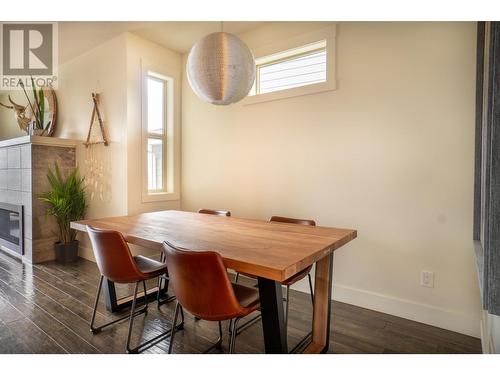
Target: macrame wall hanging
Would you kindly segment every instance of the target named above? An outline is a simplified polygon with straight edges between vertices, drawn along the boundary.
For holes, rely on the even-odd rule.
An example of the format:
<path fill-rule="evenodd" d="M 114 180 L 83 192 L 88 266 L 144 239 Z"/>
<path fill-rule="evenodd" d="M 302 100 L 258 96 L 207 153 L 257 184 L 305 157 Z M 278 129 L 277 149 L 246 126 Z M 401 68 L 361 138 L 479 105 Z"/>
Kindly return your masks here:
<path fill-rule="evenodd" d="M 86 141 L 84 144 L 87 148 L 93 144 L 98 144 L 102 143 L 106 146 L 108 146 L 107 136 L 105 131 L 103 122 L 99 108 L 99 101 L 100 95 L 97 93 L 92 93 L 93 109 L 91 117 L 89 129 Z M 93 129 L 97 129 L 94 125 L 97 120 L 99 126 L 100 136 L 97 134 L 93 134 Z"/>
<path fill-rule="evenodd" d="M 84 160 L 85 169 L 84 173 L 87 191 L 89 195 L 90 200 L 97 200 L 106 202 L 111 200 L 111 187 L 112 175 L 110 155 L 107 149 L 109 145 L 107 134 L 104 127 L 104 122 L 99 108 L 100 98 L 100 94 L 96 93 L 92 93 L 93 108 L 90 123 L 89 129 L 86 141 L 83 143 L 85 147 L 85 162 Z"/>

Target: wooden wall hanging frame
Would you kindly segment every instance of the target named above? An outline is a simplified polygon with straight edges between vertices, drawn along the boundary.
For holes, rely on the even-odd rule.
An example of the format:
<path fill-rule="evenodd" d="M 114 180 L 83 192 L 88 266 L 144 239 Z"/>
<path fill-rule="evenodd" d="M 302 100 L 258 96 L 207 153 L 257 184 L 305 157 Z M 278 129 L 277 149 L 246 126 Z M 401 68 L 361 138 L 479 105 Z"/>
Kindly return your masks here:
<path fill-rule="evenodd" d="M 50 121 L 50 125 L 44 130 L 43 135 L 48 136 L 53 136 L 55 132 L 56 128 L 57 114 L 57 101 L 56 94 L 53 88 L 49 86 L 45 86 L 40 88 L 44 94 L 46 113 L 48 113 L 48 120 Z M 36 107 L 34 116 L 38 116 L 39 107 Z"/>
<path fill-rule="evenodd" d="M 93 144 L 103 144 L 107 147 L 109 144 L 101 115 L 99 108 L 99 93 L 92 93 L 93 107 L 92 115 L 91 117 L 89 129 L 87 137 L 86 142 L 82 143 L 87 147 Z M 102 139 L 103 140 L 93 141 L 91 142 L 90 140 L 92 128 L 96 117 L 99 123 Z"/>

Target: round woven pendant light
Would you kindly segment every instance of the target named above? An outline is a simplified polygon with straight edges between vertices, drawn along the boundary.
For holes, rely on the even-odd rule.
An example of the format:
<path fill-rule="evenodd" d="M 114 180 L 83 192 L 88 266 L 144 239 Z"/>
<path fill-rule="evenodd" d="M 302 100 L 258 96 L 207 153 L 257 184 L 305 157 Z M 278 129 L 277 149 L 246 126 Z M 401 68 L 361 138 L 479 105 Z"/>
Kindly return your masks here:
<path fill-rule="evenodd" d="M 253 56 L 249 48 L 238 38 L 230 33 L 222 32 L 217 32 L 208 35 L 197 42 L 190 51 L 187 62 L 187 74 L 190 85 L 194 92 L 204 101 L 217 105 L 226 105 L 237 102 L 247 96 L 255 80 L 255 64 Z"/>

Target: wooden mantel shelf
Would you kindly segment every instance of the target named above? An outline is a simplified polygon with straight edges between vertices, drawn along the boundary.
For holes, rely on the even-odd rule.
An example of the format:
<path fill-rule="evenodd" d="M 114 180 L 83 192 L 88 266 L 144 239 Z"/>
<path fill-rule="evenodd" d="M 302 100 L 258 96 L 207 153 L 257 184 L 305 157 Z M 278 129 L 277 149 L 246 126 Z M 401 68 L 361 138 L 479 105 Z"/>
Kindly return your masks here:
<path fill-rule="evenodd" d="M 76 147 L 81 141 L 70 139 L 40 136 L 31 136 L 27 135 L 24 136 L 3 140 L 0 141 L 0 148 L 8 147 L 13 146 L 25 144 L 29 144 L 49 146 L 58 147 Z"/>

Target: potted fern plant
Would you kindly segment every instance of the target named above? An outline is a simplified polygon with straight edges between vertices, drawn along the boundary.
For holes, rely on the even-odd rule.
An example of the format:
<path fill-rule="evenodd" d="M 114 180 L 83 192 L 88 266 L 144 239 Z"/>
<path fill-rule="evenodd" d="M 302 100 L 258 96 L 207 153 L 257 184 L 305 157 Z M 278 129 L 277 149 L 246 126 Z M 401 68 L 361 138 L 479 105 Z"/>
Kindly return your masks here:
<path fill-rule="evenodd" d="M 80 177 L 78 168 L 73 169 L 66 178 L 64 178 L 57 163 L 55 163 L 54 170 L 49 168 L 47 178 L 50 186 L 50 190 L 40 195 L 39 199 L 48 204 L 47 213 L 55 218 L 58 226 L 58 241 L 54 245 L 57 262 L 68 263 L 76 260 L 78 256 L 78 247 L 79 243 L 76 239 L 76 231 L 70 228 L 70 222 L 82 219 L 84 217 L 87 207 L 85 193 L 84 178 Z"/>

